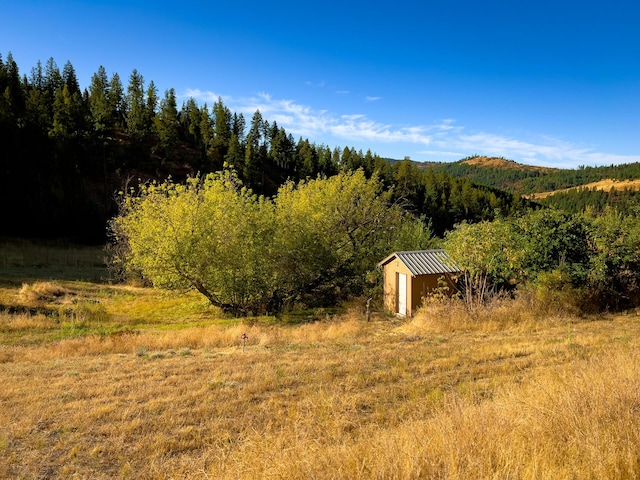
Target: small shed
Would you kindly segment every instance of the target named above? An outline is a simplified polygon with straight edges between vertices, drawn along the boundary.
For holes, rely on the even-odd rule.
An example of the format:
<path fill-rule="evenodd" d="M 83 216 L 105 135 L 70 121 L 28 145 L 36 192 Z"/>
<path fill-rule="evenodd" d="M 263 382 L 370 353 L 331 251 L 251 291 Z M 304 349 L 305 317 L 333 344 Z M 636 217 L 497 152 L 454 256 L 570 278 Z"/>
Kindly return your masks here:
<path fill-rule="evenodd" d="M 383 268 L 384 277 L 383 290 L 384 304 L 386 309 L 400 316 L 412 316 L 421 304 L 423 298 L 445 283 L 449 288 L 446 292 L 453 295 L 457 290 L 455 284 L 457 275 L 462 272 L 443 249 L 435 250 L 407 251 L 394 252 L 377 265 Z"/>

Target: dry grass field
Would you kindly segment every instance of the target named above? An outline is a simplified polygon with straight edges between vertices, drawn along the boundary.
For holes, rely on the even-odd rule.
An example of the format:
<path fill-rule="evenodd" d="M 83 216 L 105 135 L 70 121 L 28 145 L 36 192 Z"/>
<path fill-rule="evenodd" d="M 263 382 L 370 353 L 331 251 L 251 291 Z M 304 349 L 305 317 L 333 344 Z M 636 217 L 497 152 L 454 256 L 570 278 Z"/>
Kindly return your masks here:
<path fill-rule="evenodd" d="M 640 190 L 640 180 L 620 180 L 606 179 L 596 182 L 589 183 L 581 186 L 578 188 L 593 190 L 603 190 L 610 191 L 611 189 L 618 190 L 623 190 L 627 189 L 632 190 Z M 572 187 L 553 191 L 534 193 L 525 197 L 533 200 L 546 198 L 557 193 L 566 192 L 576 188 L 577 187 Z"/>
<path fill-rule="evenodd" d="M 634 312 L 613 316 L 587 318 L 543 314 L 525 301 L 496 304 L 470 319 L 459 305 L 432 305 L 414 319 L 398 320 L 376 312 L 369 323 L 357 305 L 332 318 L 321 312 L 295 319 L 260 318 L 248 320 L 224 318 L 195 296 L 76 280 L 26 276 L 27 270 L 6 268 L 0 271 L 0 474 L 0 478 L 22 479 L 266 479 L 631 479 L 640 477 L 640 317 Z"/>

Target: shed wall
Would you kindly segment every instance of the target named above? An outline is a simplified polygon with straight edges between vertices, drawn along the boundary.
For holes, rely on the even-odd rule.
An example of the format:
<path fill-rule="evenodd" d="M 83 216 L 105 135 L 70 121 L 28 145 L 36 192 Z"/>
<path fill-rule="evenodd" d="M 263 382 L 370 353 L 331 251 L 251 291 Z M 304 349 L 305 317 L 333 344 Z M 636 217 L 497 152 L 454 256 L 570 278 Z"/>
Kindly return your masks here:
<path fill-rule="evenodd" d="M 411 273 L 408 269 L 401 261 L 396 258 L 384 266 L 384 276 L 383 295 L 384 305 L 386 309 L 394 313 L 398 312 L 397 274 L 402 273 L 407 275 L 407 314 L 411 316 L 411 310 L 413 291 L 413 285 Z"/>

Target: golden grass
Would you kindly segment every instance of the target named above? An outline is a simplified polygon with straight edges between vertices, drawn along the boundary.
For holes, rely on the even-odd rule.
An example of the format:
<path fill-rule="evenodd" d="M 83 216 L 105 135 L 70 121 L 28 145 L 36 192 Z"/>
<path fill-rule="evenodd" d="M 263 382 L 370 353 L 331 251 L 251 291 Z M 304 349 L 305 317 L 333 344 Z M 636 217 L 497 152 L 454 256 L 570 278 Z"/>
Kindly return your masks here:
<path fill-rule="evenodd" d="M 355 307 L 346 314 L 307 323 L 279 324 L 272 318 L 246 320 L 226 318 L 195 295 L 66 280 L 0 282 L 0 478 L 254 479 L 258 478 L 317 479 L 504 479 L 623 479 L 640 477 L 640 377 L 639 360 L 640 317 L 635 314 L 582 318 L 573 316 L 571 309 L 550 310 L 529 294 L 512 301 L 500 300 L 469 315 L 460 303 L 428 304 L 415 319 L 400 320 L 377 314 L 367 323 L 362 308 Z"/>
<path fill-rule="evenodd" d="M 309 324 L 277 326 L 259 322 L 202 323 L 201 314 L 193 316 L 193 325 L 170 329 L 148 328 L 102 336 L 91 335 L 32 345 L 28 342 L 0 345 L 0 478 L 180 478 L 253 479 L 257 478 L 326 479 L 502 478 L 525 479 L 637 478 L 640 474 L 640 378 L 638 345 L 640 318 L 635 315 L 584 319 L 565 317 L 538 321 L 503 305 L 472 318 L 429 307 L 412 320 L 381 319 L 366 322 L 360 312 Z M 41 329 L 46 317 L 18 315 L 14 322 L 25 328 Z M 241 337 L 245 332 L 249 336 L 243 351 Z M 139 291 L 142 300 L 153 293 Z"/>
<path fill-rule="evenodd" d="M 605 179 L 598 181 L 582 185 L 578 188 L 582 188 L 592 190 L 604 190 L 608 191 L 612 189 L 617 190 L 623 190 L 627 189 L 636 190 L 640 190 L 640 180 L 623 180 Z M 525 197 L 533 200 L 546 198 L 557 193 L 566 192 L 577 187 L 571 187 L 573 188 L 568 188 L 551 191 L 536 193 L 525 195 Z"/>

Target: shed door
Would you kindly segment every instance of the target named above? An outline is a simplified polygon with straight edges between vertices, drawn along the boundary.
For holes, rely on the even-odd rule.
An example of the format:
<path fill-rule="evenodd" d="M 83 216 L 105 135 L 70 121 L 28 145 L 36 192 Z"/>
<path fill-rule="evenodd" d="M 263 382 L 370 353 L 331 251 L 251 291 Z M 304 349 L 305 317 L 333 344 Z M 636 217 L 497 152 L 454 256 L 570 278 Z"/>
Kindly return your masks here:
<path fill-rule="evenodd" d="M 406 316 L 407 310 L 407 274 L 398 273 L 398 286 L 397 290 L 398 294 L 398 301 L 397 303 L 398 309 L 397 313 L 401 315 Z"/>

